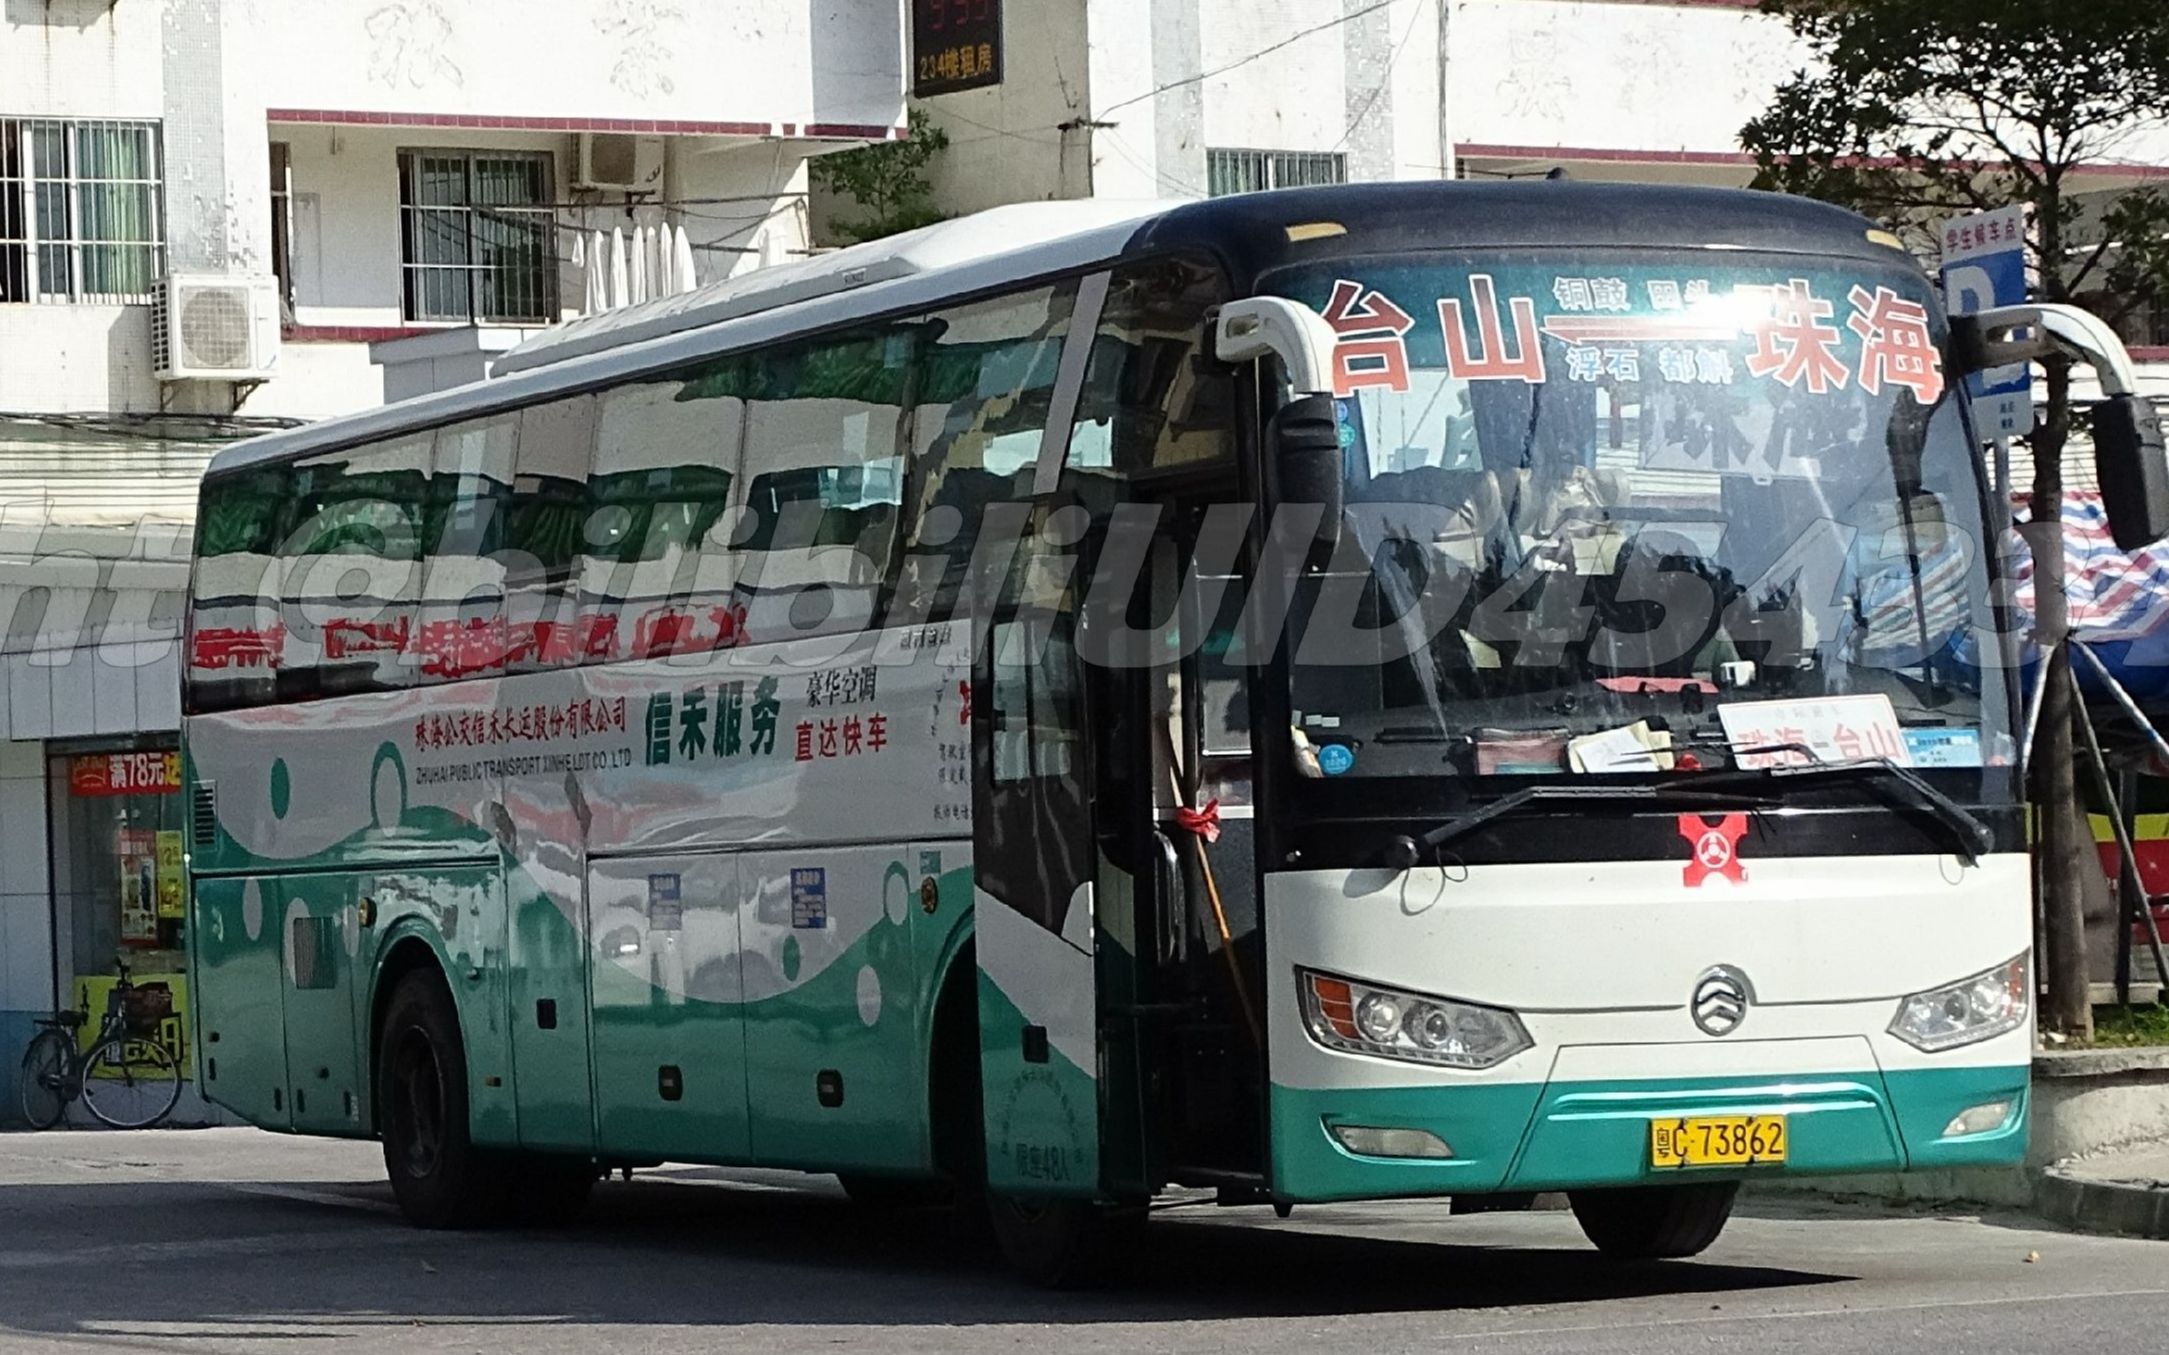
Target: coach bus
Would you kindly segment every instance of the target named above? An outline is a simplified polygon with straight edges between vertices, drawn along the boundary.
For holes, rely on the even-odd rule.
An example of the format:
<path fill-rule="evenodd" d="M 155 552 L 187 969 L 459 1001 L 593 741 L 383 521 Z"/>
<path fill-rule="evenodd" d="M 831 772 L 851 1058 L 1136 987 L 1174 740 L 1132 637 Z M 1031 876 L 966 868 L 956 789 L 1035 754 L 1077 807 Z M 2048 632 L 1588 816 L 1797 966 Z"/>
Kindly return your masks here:
<path fill-rule="evenodd" d="M 1717 1238 L 1743 1180 L 2017 1162 L 2025 1139 L 2033 989 L 2015 642 L 1997 627 L 2001 539 L 1964 393 L 1967 371 L 2054 349 L 2103 370 L 2096 443 L 2120 538 L 2165 529 L 2159 440 L 2112 336 L 2053 307 L 1952 321 L 1899 241 L 1848 212 L 1772 194 L 1552 183 L 1331 186 L 1168 206 L 1072 203 L 1011 207 L 559 326 L 506 357 L 487 381 L 225 449 L 202 485 L 184 673 L 193 976 L 203 1091 L 260 1127 L 380 1141 L 399 1207 L 425 1227 L 570 1215 L 609 1169 L 668 1160 L 832 1172 L 869 1207 L 950 1195 L 985 1210 L 1010 1261 L 1048 1282 L 1093 1275 L 1171 1186 L 1258 1206 L 1444 1195 L 1475 1211 L 1564 1190 L 1591 1241 L 1616 1258 L 1692 1256 Z"/>

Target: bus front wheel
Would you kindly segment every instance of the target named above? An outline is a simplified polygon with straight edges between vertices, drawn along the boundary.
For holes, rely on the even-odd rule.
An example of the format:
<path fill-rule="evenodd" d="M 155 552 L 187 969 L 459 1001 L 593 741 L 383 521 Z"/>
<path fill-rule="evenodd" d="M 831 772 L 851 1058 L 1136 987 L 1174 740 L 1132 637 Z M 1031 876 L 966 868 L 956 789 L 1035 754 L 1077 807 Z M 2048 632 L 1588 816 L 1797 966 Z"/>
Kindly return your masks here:
<path fill-rule="evenodd" d="M 1149 1213 L 1145 1202 L 1105 1203 L 1088 1200 L 1014 1196 L 990 1191 L 987 1198 L 988 1214 L 997 1245 L 1012 1270 L 1030 1282 L 1052 1288 L 1085 1288 L 1109 1282 L 1117 1276 L 1121 1265 L 1133 1257 Z"/>
<path fill-rule="evenodd" d="M 424 1228 L 474 1227 L 496 1222 L 505 1213 L 508 1183 L 502 1161 L 470 1140 L 466 1065 L 456 1010 L 441 978 L 432 970 L 418 970 L 401 979 L 389 1002 L 379 1044 L 377 1079 L 383 1154 L 396 1201 L 408 1221 Z"/>
<path fill-rule="evenodd" d="M 1608 1258 L 1625 1261 L 1689 1258 L 1702 1252 L 1714 1242 L 1729 1220 L 1739 1183 L 1730 1181 L 1578 1191 L 1569 1193 L 1572 1209 L 1587 1238 Z"/>

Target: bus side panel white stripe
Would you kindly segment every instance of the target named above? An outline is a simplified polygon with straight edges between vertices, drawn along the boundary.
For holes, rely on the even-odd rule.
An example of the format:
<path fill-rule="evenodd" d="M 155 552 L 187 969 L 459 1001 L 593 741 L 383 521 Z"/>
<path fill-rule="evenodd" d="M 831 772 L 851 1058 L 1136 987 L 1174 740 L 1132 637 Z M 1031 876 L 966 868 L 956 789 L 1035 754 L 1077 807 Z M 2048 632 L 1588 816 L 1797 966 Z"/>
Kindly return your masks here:
<path fill-rule="evenodd" d="M 1021 1012 L 1027 1021 L 1046 1028 L 1050 1044 L 1089 1078 L 1097 1075 L 1093 954 L 1044 928 L 982 890 L 975 890 L 976 957 L 980 969 Z M 1072 902 L 1070 914 L 1089 918 L 1089 883 L 1079 888 L 1087 897 Z"/>

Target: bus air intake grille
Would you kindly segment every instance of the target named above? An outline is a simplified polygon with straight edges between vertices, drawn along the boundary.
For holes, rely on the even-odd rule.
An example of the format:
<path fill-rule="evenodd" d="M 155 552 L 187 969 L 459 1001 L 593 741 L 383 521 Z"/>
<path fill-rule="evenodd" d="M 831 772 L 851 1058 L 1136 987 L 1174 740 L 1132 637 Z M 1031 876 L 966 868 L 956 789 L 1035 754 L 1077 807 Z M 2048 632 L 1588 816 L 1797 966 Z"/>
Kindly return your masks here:
<path fill-rule="evenodd" d="M 190 807 L 190 824 L 193 846 L 210 847 L 216 843 L 216 807 L 215 782 L 198 781 L 192 788 Z"/>

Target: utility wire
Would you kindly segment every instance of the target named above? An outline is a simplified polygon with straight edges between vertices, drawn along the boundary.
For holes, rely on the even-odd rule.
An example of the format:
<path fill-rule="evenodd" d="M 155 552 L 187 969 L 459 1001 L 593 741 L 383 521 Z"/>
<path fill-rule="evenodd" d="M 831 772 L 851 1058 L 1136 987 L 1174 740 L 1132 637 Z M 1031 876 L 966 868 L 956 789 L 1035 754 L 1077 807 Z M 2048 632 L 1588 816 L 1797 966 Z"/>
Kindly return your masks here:
<path fill-rule="evenodd" d="M 1172 90 L 1207 80 L 1250 63 L 1319 33 L 1327 31 L 1379 10 L 1388 8 L 1400 0 L 1375 0 L 1373 3 L 1297 33 L 1219 67 L 1164 84 L 1146 92 L 1096 110 L 1095 114 L 1098 118 Z"/>
<path fill-rule="evenodd" d="M 1391 86 L 1391 81 L 1399 60 L 1425 10 L 1421 0 L 1414 0 L 1411 17 L 1401 37 L 1392 50 L 1385 70 L 1368 98 L 1356 113 L 1328 153 L 1336 152 L 1346 145 L 1353 133 L 1368 117 L 1379 99 Z M 1446 4 L 1451 0 L 1435 0 L 1440 4 Z"/>

